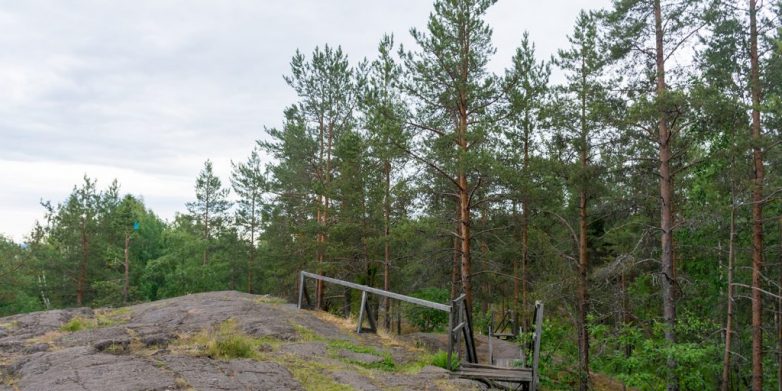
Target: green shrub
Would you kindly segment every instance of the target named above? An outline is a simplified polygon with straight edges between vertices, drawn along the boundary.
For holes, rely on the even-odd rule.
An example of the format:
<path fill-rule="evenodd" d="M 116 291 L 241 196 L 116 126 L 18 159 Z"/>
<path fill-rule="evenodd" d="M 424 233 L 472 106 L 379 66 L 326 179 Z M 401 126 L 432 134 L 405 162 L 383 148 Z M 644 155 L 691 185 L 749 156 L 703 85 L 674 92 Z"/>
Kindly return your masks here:
<path fill-rule="evenodd" d="M 447 352 L 442 351 L 438 351 L 431 356 L 431 364 L 442 368 L 451 370 L 457 368 L 459 365 L 459 359 L 455 354 L 451 356 L 451 362 L 449 367 L 448 362 L 448 357 Z"/>
<path fill-rule="evenodd" d="M 405 305 L 405 315 L 408 321 L 420 330 L 424 332 L 429 332 L 437 330 L 443 330 L 447 324 L 448 320 L 448 313 L 438 310 L 428 308 L 417 305 Z M 422 299 L 438 303 L 448 303 L 450 296 L 448 289 L 438 288 L 426 288 L 419 291 L 412 293 L 411 296 Z"/>

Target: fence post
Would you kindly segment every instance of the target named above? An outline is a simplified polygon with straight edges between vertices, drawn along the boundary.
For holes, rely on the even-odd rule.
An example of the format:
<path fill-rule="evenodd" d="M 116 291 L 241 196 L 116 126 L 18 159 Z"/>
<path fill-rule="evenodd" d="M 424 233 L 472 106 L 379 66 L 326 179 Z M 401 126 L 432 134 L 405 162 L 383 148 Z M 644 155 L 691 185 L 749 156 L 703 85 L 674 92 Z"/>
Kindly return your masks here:
<path fill-rule="evenodd" d="M 535 391 L 537 388 L 539 380 L 539 374 L 538 369 L 539 361 L 540 343 L 542 332 L 542 327 L 543 311 L 544 307 L 542 302 L 538 301 L 534 304 L 536 308 L 535 313 L 535 334 L 533 352 L 533 360 L 532 364 L 533 376 L 532 383 L 530 389 L 531 391 Z"/>
<path fill-rule="evenodd" d="M 304 280 L 305 278 L 303 272 L 300 272 L 299 285 L 298 305 L 298 309 L 301 309 L 303 304 L 304 288 Z"/>
<path fill-rule="evenodd" d="M 363 321 L 363 318 L 365 314 L 365 309 L 367 302 L 367 293 L 366 291 L 362 291 L 362 296 L 360 310 L 358 319 L 357 332 L 357 333 L 361 333 Z"/>

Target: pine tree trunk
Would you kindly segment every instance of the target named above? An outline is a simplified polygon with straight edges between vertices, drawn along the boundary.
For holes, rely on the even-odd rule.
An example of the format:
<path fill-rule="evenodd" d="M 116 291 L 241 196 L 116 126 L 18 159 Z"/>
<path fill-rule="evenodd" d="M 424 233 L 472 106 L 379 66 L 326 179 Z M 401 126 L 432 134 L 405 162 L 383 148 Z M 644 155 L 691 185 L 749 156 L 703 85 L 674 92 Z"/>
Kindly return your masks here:
<path fill-rule="evenodd" d="M 481 254 L 481 261 L 483 265 L 482 270 L 486 270 L 486 266 L 489 262 L 488 256 L 489 250 L 488 244 L 483 235 L 479 242 L 479 247 Z M 483 283 L 479 285 L 484 298 L 491 298 L 491 281 L 487 278 L 483 278 Z M 482 227 L 487 227 L 488 223 L 487 213 L 485 205 L 484 203 L 481 208 L 481 215 L 480 219 Z M 485 299 L 481 301 L 481 310 L 484 314 L 488 312 L 489 308 L 489 300 Z"/>
<path fill-rule="evenodd" d="M 465 295 L 465 300 L 468 308 L 472 308 L 473 301 L 473 297 L 471 277 L 471 248 L 470 215 L 469 196 L 466 177 L 465 173 L 460 173 L 458 177 L 458 182 L 460 187 L 459 196 L 461 236 L 461 274 L 462 284 Z"/>
<path fill-rule="evenodd" d="M 763 223 L 762 219 L 764 170 L 761 146 L 760 99 L 761 91 L 758 58 L 758 37 L 756 17 L 756 0 L 749 0 L 750 26 L 750 44 L 752 114 L 752 123 L 751 130 L 752 136 L 754 172 L 752 195 L 752 216 L 753 220 L 752 239 L 752 356 L 752 388 L 756 391 L 762 390 L 762 300 L 760 288 L 762 289 L 761 277 L 763 258 Z"/>
<path fill-rule="evenodd" d="M 89 240 L 86 231 L 86 221 L 82 218 L 80 230 L 81 236 L 81 244 L 82 254 L 79 269 L 79 273 L 77 281 L 77 295 L 76 300 L 78 306 L 83 306 L 86 281 L 87 266 L 89 253 Z"/>
<path fill-rule="evenodd" d="M 205 243 L 203 253 L 203 266 L 206 266 L 208 262 L 209 234 L 209 210 L 210 206 L 209 199 L 209 195 L 207 194 L 205 202 L 204 219 L 204 232 L 203 232 Z"/>
<path fill-rule="evenodd" d="M 581 190 L 579 204 L 579 275 L 578 298 L 578 333 L 579 355 L 579 390 L 584 391 L 589 388 L 589 337 L 587 329 L 588 297 L 587 277 L 588 273 L 587 229 L 587 197 L 585 192 Z M 582 156 L 582 164 L 585 161 Z"/>
<path fill-rule="evenodd" d="M 253 294 L 253 268 L 255 264 L 255 255 L 256 251 L 255 244 L 255 219 L 254 215 L 255 211 L 255 205 L 252 209 L 253 215 L 253 223 L 251 223 L 251 229 L 250 252 L 248 261 L 247 280 L 247 289 L 248 293 Z"/>
<path fill-rule="evenodd" d="M 631 313 L 629 296 L 627 290 L 626 271 L 623 269 L 621 273 L 620 280 L 621 302 L 621 323 L 623 327 L 629 326 L 631 318 L 630 315 Z M 633 346 L 630 342 L 626 342 L 624 346 L 624 353 L 625 359 L 629 359 L 632 354 L 632 350 Z M 624 391 L 626 388 L 624 382 L 622 385 Z"/>
<path fill-rule="evenodd" d="M 459 285 L 460 277 L 461 244 L 460 239 L 457 235 L 459 234 L 461 225 L 459 219 L 460 208 L 457 202 L 456 209 L 455 229 L 456 235 L 453 236 L 453 257 L 452 262 L 451 285 L 451 301 L 457 298 L 459 294 L 458 285 Z"/>
<path fill-rule="evenodd" d="M 521 257 L 514 259 L 512 266 L 513 286 L 513 293 L 512 308 L 514 319 L 514 324 L 517 326 L 520 320 L 520 311 L 519 313 L 520 305 L 520 283 Z M 515 216 L 517 208 L 515 202 L 513 208 Z M 521 216 L 518 216 L 520 222 L 521 220 Z M 517 330 L 513 330 L 514 334 Z"/>
<path fill-rule="evenodd" d="M 323 197 L 319 195 L 318 200 L 319 205 L 316 211 L 316 220 L 318 227 L 318 231 L 316 239 L 316 262 L 317 274 L 322 275 L 324 274 L 323 267 L 323 257 L 322 252 L 323 240 L 323 236 L 322 232 L 323 228 L 322 217 L 322 203 Z M 323 309 L 323 282 L 320 280 L 316 280 L 316 290 L 315 294 L 316 298 L 316 308 Z"/>
<path fill-rule="evenodd" d="M 385 188 L 384 201 L 384 283 L 384 290 L 390 291 L 390 205 L 390 176 L 391 166 L 390 161 L 385 161 L 384 164 Z M 391 327 L 391 321 L 390 300 L 388 297 L 384 297 L 383 301 L 384 317 L 384 326 L 387 331 L 390 331 Z"/>
<path fill-rule="evenodd" d="M 524 330 L 529 330 L 530 326 L 529 318 L 527 312 L 529 307 L 528 302 L 528 278 L 529 246 L 529 212 L 530 214 L 528 190 L 527 188 L 522 198 L 522 209 L 521 240 L 522 250 L 521 273 L 521 286 L 522 306 L 521 311 Z M 523 169 L 527 175 L 529 168 L 529 133 L 525 131 L 524 136 Z"/>
<path fill-rule="evenodd" d="M 129 282 L 129 270 L 130 266 L 129 259 L 129 246 L 131 238 L 131 234 L 127 231 L 125 235 L 124 250 L 124 275 L 123 298 L 123 302 L 126 303 L 128 302 Z"/>
<path fill-rule="evenodd" d="M 778 291 L 777 308 L 778 328 L 777 332 L 778 340 L 777 352 L 778 370 L 777 376 L 778 378 L 778 390 L 782 391 L 782 215 L 779 218 L 779 231 L 780 235 L 779 250 L 778 256 L 780 267 L 778 278 Z"/>
<path fill-rule="evenodd" d="M 580 121 L 581 125 L 580 156 L 580 180 L 581 178 L 579 197 L 579 240 L 578 247 L 579 265 L 578 270 L 579 274 L 578 295 L 578 319 L 579 375 L 579 391 L 586 391 L 589 387 L 589 337 L 587 328 L 588 300 L 588 271 L 589 261 L 588 257 L 587 206 L 587 197 L 586 186 L 589 150 L 586 110 L 587 83 L 586 76 L 586 66 L 582 57 L 581 71 L 582 75 L 582 86 L 580 95 L 581 105 Z"/>
<path fill-rule="evenodd" d="M 736 208 L 734 197 L 732 193 L 728 248 L 727 293 L 726 297 L 727 305 L 727 309 L 725 333 L 725 348 L 723 358 L 723 364 L 721 390 L 728 391 L 730 387 L 730 378 L 731 356 L 732 340 L 733 328 L 732 330 L 734 312 L 733 293 L 734 289 L 733 284 L 733 273 L 735 258 L 735 246 L 736 220 L 735 216 Z"/>
<path fill-rule="evenodd" d="M 471 228 L 470 191 L 464 167 L 464 156 L 468 151 L 466 135 L 467 129 L 467 116 L 465 107 L 462 105 L 460 112 L 458 131 L 457 137 L 460 157 L 459 169 L 457 177 L 459 204 L 459 213 L 461 244 L 461 273 L 462 285 L 465 295 L 465 301 L 469 309 L 473 307 L 473 295 L 471 277 Z M 460 100 L 464 103 L 464 97 Z"/>
<path fill-rule="evenodd" d="M 674 191 L 670 165 L 671 157 L 671 140 L 672 136 L 669 126 L 665 107 L 660 104 L 658 121 L 659 133 L 659 162 L 661 213 L 661 276 L 663 307 L 663 318 L 665 326 L 664 334 L 668 345 L 675 345 L 675 335 L 676 311 L 674 298 L 673 243 L 673 197 Z M 654 0 L 655 35 L 656 43 L 656 86 L 657 98 L 661 101 L 666 99 L 665 68 L 665 61 L 663 43 L 662 13 L 660 0 Z M 677 364 L 674 358 L 667 359 L 668 372 L 667 389 L 673 391 L 679 389 L 678 380 L 675 372 Z"/>

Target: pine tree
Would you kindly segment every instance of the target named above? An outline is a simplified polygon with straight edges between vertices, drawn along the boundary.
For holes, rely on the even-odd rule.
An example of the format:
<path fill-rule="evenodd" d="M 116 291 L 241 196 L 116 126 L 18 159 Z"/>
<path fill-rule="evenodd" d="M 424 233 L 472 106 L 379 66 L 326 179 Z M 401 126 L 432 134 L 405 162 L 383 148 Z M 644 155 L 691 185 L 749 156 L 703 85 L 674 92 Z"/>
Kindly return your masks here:
<path fill-rule="evenodd" d="M 300 100 L 296 106 L 306 128 L 314 134 L 317 145 L 317 156 L 314 173 L 315 181 L 314 191 L 317 202 L 315 217 L 318 224 L 317 241 L 315 259 L 317 271 L 322 274 L 325 270 L 325 258 L 327 249 L 328 233 L 331 220 L 330 216 L 332 191 L 332 180 L 334 176 L 333 154 L 334 147 L 341 135 L 353 126 L 353 108 L 355 104 L 355 93 L 353 71 L 346 56 L 340 47 L 333 48 L 326 44 L 323 48 L 316 47 L 309 60 L 298 50 L 291 61 L 291 75 L 285 77 L 286 82 L 295 90 Z M 319 308 L 325 308 L 323 282 L 318 279 L 316 287 L 316 303 Z"/>
<path fill-rule="evenodd" d="M 401 68 L 392 57 L 394 46 L 393 36 L 387 35 L 380 40 L 378 58 L 371 63 L 368 70 L 366 91 L 361 102 L 370 149 L 371 158 L 383 174 L 379 179 L 381 190 L 380 202 L 382 206 L 383 244 L 383 290 L 391 290 L 391 234 L 394 179 L 394 173 L 405 164 L 405 150 L 409 148 L 409 135 L 405 125 L 408 115 L 407 110 L 402 101 L 397 84 L 402 72 Z M 390 310 L 390 300 L 386 297 L 383 301 L 384 327 L 389 330 L 391 325 Z"/>
<path fill-rule="evenodd" d="M 112 225 L 121 232 L 123 241 L 123 250 L 124 280 L 122 292 L 123 303 L 128 303 L 130 284 L 130 248 L 131 240 L 136 237 L 139 226 L 140 215 L 144 213 L 143 205 L 136 198 L 131 195 L 127 195 L 123 197 L 121 202 L 117 205 L 116 210 L 110 217 Z"/>
<path fill-rule="evenodd" d="M 471 230 L 473 197 L 481 186 L 483 179 L 479 167 L 489 156 L 482 147 L 493 138 L 488 134 L 494 130 L 495 120 L 492 115 L 500 95 L 495 76 L 488 73 L 486 66 L 495 51 L 491 41 L 492 31 L 483 19 L 487 10 L 497 0 L 439 0 L 434 2 L 434 11 L 429 18 L 426 33 L 412 28 L 411 33 L 421 51 L 405 54 L 404 59 L 408 77 L 403 90 L 417 102 L 416 120 L 411 123 L 418 131 L 419 148 L 412 154 L 415 158 L 447 179 L 454 187 L 457 201 L 459 230 L 455 233 L 460 243 L 461 281 L 468 305 L 473 305 L 471 246 L 472 237 Z"/>
<path fill-rule="evenodd" d="M 673 239 L 674 223 L 674 172 L 673 164 L 675 139 L 681 128 L 681 97 L 671 87 L 670 73 L 666 73 L 666 63 L 703 25 L 696 11 L 700 3 L 692 0 L 680 1 L 650 0 L 616 0 L 608 20 L 612 28 L 611 35 L 615 42 L 616 53 L 634 59 L 639 81 L 648 85 L 647 73 L 637 69 L 648 64 L 653 64 L 652 68 L 657 128 L 659 189 L 660 208 L 662 305 L 666 339 L 669 345 L 676 344 L 675 331 L 676 317 L 674 247 Z M 668 390 L 678 390 L 679 386 L 676 374 L 676 360 L 672 356 L 668 360 Z"/>
<path fill-rule="evenodd" d="M 196 201 L 190 202 L 186 204 L 188 210 L 199 223 L 202 231 L 203 249 L 203 266 L 207 265 L 209 257 L 209 251 L 211 240 L 214 235 L 223 223 L 226 211 L 230 208 L 231 204 L 227 198 L 230 190 L 227 188 L 223 188 L 220 179 L 214 174 L 212 162 L 208 160 L 204 163 L 204 167 L 196 180 L 195 190 L 196 194 Z"/>
<path fill-rule="evenodd" d="M 576 325 L 578 337 L 579 359 L 579 390 L 589 389 L 589 335 L 587 323 L 589 308 L 588 278 L 590 269 L 589 255 L 590 251 L 588 227 L 590 218 L 589 203 L 597 196 L 600 180 L 598 170 L 601 158 L 597 147 L 610 143 L 608 131 L 611 114 L 611 101 L 605 79 L 607 71 L 608 59 L 599 41 L 597 18 L 596 14 L 583 11 L 578 16 L 573 35 L 568 37 L 571 45 L 571 49 L 559 51 L 555 62 L 566 74 L 567 84 L 558 90 L 557 99 L 554 103 L 553 123 L 558 133 L 558 137 L 567 144 L 566 148 L 573 152 L 567 156 L 575 156 L 575 165 L 574 171 L 567 173 L 573 194 L 577 194 L 578 223 L 577 264 L 578 273 L 577 304 L 577 318 Z"/>
<path fill-rule="evenodd" d="M 235 221 L 237 225 L 243 229 L 245 235 L 249 235 L 249 254 L 247 262 L 247 293 L 253 293 L 253 271 L 256 266 L 257 239 L 261 228 L 263 208 L 263 196 L 266 189 L 266 179 L 262 171 L 263 167 L 260 158 L 260 149 L 256 146 L 252 151 L 247 161 L 243 163 L 232 163 L 231 185 L 238 198 L 236 204 Z"/>
<path fill-rule="evenodd" d="M 550 64 L 536 61 L 534 44 L 530 42 L 528 35 L 525 31 L 520 45 L 512 59 L 513 67 L 506 72 L 506 83 L 508 87 L 508 120 L 509 124 L 504 133 L 506 141 L 500 148 L 499 152 L 505 161 L 503 166 L 509 170 L 501 175 L 507 184 L 508 191 L 516 201 L 521 203 L 520 231 L 521 251 L 520 259 L 513 262 L 513 309 L 517 317 L 521 314 L 525 329 L 529 326 L 527 313 L 530 307 L 528 301 L 529 291 L 528 287 L 529 251 L 529 228 L 534 192 L 530 162 L 530 156 L 534 148 L 532 144 L 535 132 L 540 131 L 545 119 L 545 105 L 549 88 Z"/>

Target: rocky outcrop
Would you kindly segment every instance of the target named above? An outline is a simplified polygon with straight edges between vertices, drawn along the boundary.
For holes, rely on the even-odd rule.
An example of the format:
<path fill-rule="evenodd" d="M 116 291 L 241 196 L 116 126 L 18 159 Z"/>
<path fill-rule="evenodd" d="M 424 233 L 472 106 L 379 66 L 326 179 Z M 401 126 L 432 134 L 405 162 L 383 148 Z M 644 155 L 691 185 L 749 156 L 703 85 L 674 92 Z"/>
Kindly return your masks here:
<path fill-rule="evenodd" d="M 49 311 L 0 318 L 0 390 L 44 390 L 48 391 L 89 390 L 295 390 L 341 385 L 349 389 L 408 389 L 412 390 L 475 389 L 477 384 L 450 379 L 448 372 L 418 361 L 426 352 L 396 342 L 391 343 L 376 335 L 357 335 L 344 325 L 319 313 L 298 310 L 293 306 L 272 298 L 235 292 L 212 292 L 191 295 L 118 309 L 92 309 L 85 308 Z M 212 357 L 210 335 L 230 321 L 229 337 L 235 334 L 254 348 L 252 352 L 243 352 L 245 358 Z"/>

